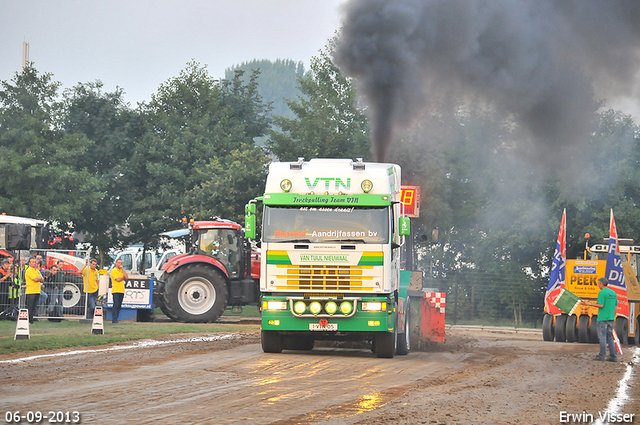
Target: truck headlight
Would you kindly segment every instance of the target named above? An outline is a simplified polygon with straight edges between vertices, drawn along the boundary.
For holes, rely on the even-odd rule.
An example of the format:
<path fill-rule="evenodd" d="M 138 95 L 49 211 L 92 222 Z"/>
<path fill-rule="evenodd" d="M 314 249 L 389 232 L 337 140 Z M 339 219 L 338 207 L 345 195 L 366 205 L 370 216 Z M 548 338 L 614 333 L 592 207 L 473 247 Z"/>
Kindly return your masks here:
<path fill-rule="evenodd" d="M 337 304 L 335 302 L 331 301 L 330 301 L 325 304 L 325 310 L 328 314 L 332 315 L 335 314 L 338 308 Z"/>
<path fill-rule="evenodd" d="M 296 314 L 304 314 L 306 310 L 306 304 L 302 301 L 297 301 L 294 305 L 293 309 Z"/>
<path fill-rule="evenodd" d="M 310 302 L 309 308 L 310 312 L 315 315 L 319 314 L 320 313 L 322 309 L 322 305 L 319 302 L 315 301 L 311 303 Z"/>
<path fill-rule="evenodd" d="M 343 301 L 340 305 L 340 310 L 342 314 L 346 315 L 350 314 L 353 310 L 353 304 L 347 301 Z"/>

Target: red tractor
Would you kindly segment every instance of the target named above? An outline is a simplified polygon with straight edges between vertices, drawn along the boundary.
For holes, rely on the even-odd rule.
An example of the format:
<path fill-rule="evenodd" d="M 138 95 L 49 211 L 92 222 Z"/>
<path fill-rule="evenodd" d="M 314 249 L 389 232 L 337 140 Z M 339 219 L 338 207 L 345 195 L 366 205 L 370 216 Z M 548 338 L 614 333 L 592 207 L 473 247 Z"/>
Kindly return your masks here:
<path fill-rule="evenodd" d="M 203 323 L 216 321 L 223 313 L 227 307 L 240 307 L 244 305 L 258 305 L 260 298 L 259 286 L 260 258 L 259 252 L 252 251 L 249 241 L 245 238 L 242 226 L 229 220 L 215 218 L 211 221 L 191 222 L 183 235 L 190 234 L 189 253 L 175 256 L 162 267 L 163 272 L 154 289 L 154 302 L 170 318 L 174 321 Z"/>

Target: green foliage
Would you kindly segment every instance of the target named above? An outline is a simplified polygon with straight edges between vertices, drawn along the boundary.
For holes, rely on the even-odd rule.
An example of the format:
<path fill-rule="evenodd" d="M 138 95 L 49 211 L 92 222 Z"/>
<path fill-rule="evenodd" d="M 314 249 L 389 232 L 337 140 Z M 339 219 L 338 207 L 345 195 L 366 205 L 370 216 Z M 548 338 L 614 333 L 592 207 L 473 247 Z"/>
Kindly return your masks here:
<path fill-rule="evenodd" d="M 74 218 L 72 230 L 81 232 L 88 236 L 84 239 L 99 251 L 100 265 L 104 265 L 104 257 L 109 248 L 118 245 L 123 236 L 117 230 L 117 226 L 125 222 L 128 216 L 128 207 L 122 202 L 127 198 L 122 196 L 128 189 L 121 175 L 126 174 L 126 160 L 131 157 L 136 141 L 141 132 L 139 114 L 129 108 L 123 99 L 123 91 L 119 89 L 112 93 L 102 91 L 103 84 L 99 81 L 92 83 L 81 83 L 64 92 L 64 103 L 65 107 L 62 122 L 62 127 L 66 134 L 87 138 L 91 144 L 89 149 L 81 155 L 74 156 L 78 166 L 85 168 L 97 179 L 101 197 L 95 202 L 85 205 Z"/>
<path fill-rule="evenodd" d="M 254 71 L 259 71 L 258 85 L 257 89 L 264 102 L 272 106 L 271 116 L 276 116 L 293 117 L 293 114 L 287 105 L 284 99 L 294 99 L 297 95 L 297 78 L 304 76 L 304 67 L 302 62 L 298 62 L 288 59 L 284 60 L 278 59 L 274 62 L 266 59 L 260 60 L 256 59 L 233 66 L 225 71 L 225 80 L 232 80 L 238 70 L 243 71 L 243 82 L 248 83 L 248 77 Z"/>
<path fill-rule="evenodd" d="M 92 149 L 92 142 L 82 135 L 70 134 L 61 131 L 59 119 L 62 112 L 62 104 L 56 101 L 59 83 L 53 82 L 51 74 L 41 74 L 32 66 L 28 66 L 9 82 L 3 80 L 0 92 L 0 167 L 3 171 L 3 177 L 0 181 L 0 202 L 3 212 L 13 215 L 50 219 L 63 223 L 73 220 L 84 207 L 99 200 L 101 196 L 97 179 L 77 160 Z"/>
<path fill-rule="evenodd" d="M 190 192 L 190 203 L 193 207 L 193 215 L 199 219 L 216 216 L 233 220 L 241 224 L 244 224 L 244 203 L 264 193 L 264 185 L 266 180 L 268 160 L 261 148 L 254 147 L 243 150 L 234 150 L 227 157 L 212 158 L 208 164 L 198 171 L 200 175 L 201 184 Z M 231 203 L 230 200 L 237 200 Z"/>
<path fill-rule="evenodd" d="M 264 184 L 264 167 L 267 160 L 259 149 L 255 147 L 254 138 L 263 135 L 269 125 L 268 110 L 257 91 L 256 74 L 250 78 L 248 84 L 243 83 L 241 71 L 232 80 L 219 83 L 210 76 L 206 68 L 191 61 L 178 77 L 172 78 L 161 86 L 148 105 L 143 107 L 142 118 L 146 126 L 145 134 L 136 144 L 124 177 L 131 209 L 128 223 L 132 233 L 131 240 L 153 245 L 157 243 L 157 233 L 176 227 L 183 216 L 193 216 L 198 213 L 206 214 L 223 213 L 238 217 L 246 201 L 257 194 L 257 187 Z M 211 217 L 207 215 L 198 217 L 202 219 Z M 237 163 L 246 160 L 246 164 Z"/>
<path fill-rule="evenodd" d="M 358 106 L 355 90 L 351 81 L 340 74 L 339 70 L 331 59 L 332 44 L 320 52 L 319 56 L 311 58 L 310 72 L 305 76 L 298 78 L 300 93 L 295 100 L 286 100 L 287 104 L 296 118 L 278 117 L 274 118 L 274 123 L 278 129 L 270 131 L 270 139 L 266 143 L 269 150 L 282 161 L 291 161 L 301 157 L 308 159 L 319 157 L 332 158 L 343 158 L 368 157 L 370 151 L 367 118 Z"/>

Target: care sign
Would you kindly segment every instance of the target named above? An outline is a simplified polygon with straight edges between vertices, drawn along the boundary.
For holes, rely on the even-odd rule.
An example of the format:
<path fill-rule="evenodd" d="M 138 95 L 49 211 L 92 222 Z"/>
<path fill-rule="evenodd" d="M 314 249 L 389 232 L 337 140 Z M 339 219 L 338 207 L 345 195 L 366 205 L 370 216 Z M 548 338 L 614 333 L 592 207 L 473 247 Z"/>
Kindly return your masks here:
<path fill-rule="evenodd" d="M 122 308 L 135 309 L 149 309 L 152 307 L 153 287 L 152 281 L 147 278 L 141 277 L 139 278 L 130 278 L 125 281 L 125 289 L 124 298 L 122 304 Z M 108 295 L 108 299 L 106 307 L 111 308 L 113 307 L 113 296 L 112 298 L 111 288 L 109 288 Z"/>

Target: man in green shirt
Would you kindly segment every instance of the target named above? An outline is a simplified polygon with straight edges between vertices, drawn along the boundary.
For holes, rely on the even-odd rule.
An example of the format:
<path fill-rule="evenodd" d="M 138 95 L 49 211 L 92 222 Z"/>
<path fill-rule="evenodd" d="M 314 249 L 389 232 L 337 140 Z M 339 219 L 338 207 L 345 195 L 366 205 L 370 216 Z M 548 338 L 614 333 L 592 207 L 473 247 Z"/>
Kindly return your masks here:
<path fill-rule="evenodd" d="M 584 301 L 584 304 L 599 308 L 597 319 L 597 330 L 599 339 L 600 349 L 599 355 L 595 359 L 604 362 L 606 355 L 606 348 L 609 344 L 610 357 L 606 360 L 614 362 L 617 362 L 617 351 L 614 343 L 613 334 L 615 315 L 615 310 L 618 302 L 616 293 L 612 289 L 608 288 L 608 280 L 603 277 L 598 279 L 597 283 L 600 290 L 598 295 L 597 302 Z"/>

